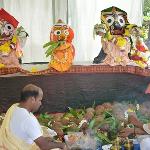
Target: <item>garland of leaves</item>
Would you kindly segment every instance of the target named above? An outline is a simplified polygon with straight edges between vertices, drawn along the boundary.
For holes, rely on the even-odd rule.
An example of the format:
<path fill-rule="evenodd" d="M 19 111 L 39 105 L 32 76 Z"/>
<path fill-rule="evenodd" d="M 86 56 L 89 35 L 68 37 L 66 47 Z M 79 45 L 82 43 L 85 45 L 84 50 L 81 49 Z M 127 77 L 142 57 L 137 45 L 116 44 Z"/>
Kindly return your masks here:
<path fill-rule="evenodd" d="M 43 45 L 43 48 L 47 48 L 46 53 L 45 51 L 46 57 L 47 57 L 52 55 L 55 50 L 55 49 L 64 44 L 65 44 L 65 41 L 56 41 L 58 42 L 54 41 L 49 41 L 51 42 L 47 42 L 47 43 Z"/>

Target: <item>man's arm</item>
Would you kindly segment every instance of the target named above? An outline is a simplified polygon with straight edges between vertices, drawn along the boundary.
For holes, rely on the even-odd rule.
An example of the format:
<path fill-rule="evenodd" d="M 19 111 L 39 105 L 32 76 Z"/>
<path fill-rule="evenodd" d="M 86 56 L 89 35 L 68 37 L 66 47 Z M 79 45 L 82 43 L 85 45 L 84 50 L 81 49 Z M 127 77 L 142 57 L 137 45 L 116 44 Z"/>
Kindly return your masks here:
<path fill-rule="evenodd" d="M 66 149 L 66 145 L 64 143 L 54 142 L 53 142 L 47 138 L 46 138 L 42 136 L 41 136 L 35 140 L 34 141 L 39 147 L 41 150 L 49 150 L 55 148 Z"/>
<path fill-rule="evenodd" d="M 134 132 L 135 132 L 136 135 L 142 135 L 147 134 L 145 130 L 144 132 L 144 129 L 138 128 L 136 128 Z"/>
<path fill-rule="evenodd" d="M 144 129 L 144 127 L 143 129 L 144 124 L 138 120 L 135 116 L 131 115 L 130 117 L 129 115 L 129 121 L 128 119 L 129 123 L 131 123 L 138 128 L 135 129 L 135 133 L 140 135 L 147 134 L 148 134 Z"/>
<path fill-rule="evenodd" d="M 132 128 L 124 128 L 124 129 L 120 131 L 119 136 L 122 137 L 126 138 L 127 137 L 132 134 L 141 135 L 147 134 L 143 129 L 137 128 L 136 129 Z"/>
<path fill-rule="evenodd" d="M 136 116 L 130 115 L 128 120 L 129 122 L 130 123 L 131 123 L 137 127 L 143 130 L 143 123 L 142 123 L 135 117 Z"/>

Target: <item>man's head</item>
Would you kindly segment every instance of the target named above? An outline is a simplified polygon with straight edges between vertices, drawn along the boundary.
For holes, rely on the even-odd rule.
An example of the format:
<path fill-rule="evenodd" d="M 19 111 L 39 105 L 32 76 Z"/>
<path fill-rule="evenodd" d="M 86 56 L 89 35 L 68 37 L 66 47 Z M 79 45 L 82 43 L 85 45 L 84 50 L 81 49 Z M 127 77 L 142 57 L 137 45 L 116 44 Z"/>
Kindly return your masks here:
<path fill-rule="evenodd" d="M 41 103 L 43 96 L 43 92 L 41 88 L 37 86 L 32 84 L 29 84 L 27 85 L 22 89 L 21 94 L 20 102 L 25 103 L 26 103 L 29 108 L 32 112 L 34 112 L 38 110 L 42 103 Z"/>

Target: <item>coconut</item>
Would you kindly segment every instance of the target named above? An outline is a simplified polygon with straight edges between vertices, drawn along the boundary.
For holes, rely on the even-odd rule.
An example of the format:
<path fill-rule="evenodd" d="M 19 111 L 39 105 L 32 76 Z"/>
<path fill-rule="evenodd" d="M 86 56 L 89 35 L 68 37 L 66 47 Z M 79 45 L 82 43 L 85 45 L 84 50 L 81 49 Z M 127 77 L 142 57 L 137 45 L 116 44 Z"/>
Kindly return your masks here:
<path fill-rule="evenodd" d="M 101 105 L 107 110 L 112 110 L 112 104 L 110 103 L 105 103 Z"/>
<path fill-rule="evenodd" d="M 94 117 L 94 114 L 91 112 L 87 112 L 84 116 L 85 119 L 89 121 L 90 120 Z"/>
<path fill-rule="evenodd" d="M 94 108 L 88 108 L 87 107 L 86 112 L 90 112 L 95 113 L 95 112 Z"/>
<path fill-rule="evenodd" d="M 98 105 L 95 109 L 96 116 L 97 115 L 101 115 L 105 110 L 105 109 L 102 105 Z"/>

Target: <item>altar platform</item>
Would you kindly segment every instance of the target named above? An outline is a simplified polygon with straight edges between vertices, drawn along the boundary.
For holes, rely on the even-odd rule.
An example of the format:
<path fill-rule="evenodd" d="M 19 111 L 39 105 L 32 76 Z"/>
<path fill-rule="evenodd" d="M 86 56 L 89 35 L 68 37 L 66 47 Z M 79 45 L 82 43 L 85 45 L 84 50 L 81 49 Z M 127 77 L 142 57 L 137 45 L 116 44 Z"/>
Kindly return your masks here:
<path fill-rule="evenodd" d="M 138 67 L 134 66 L 118 66 L 110 67 L 112 66 L 94 65 L 73 65 L 69 71 L 65 72 L 58 72 L 53 69 L 45 69 L 33 72 L 31 72 L 28 70 L 17 68 L 5 69 L 1 69 L 0 84 L 0 111 L 5 112 L 12 103 L 18 102 L 21 89 L 27 84 L 31 83 L 35 84 L 39 86 L 43 89 L 44 94 L 44 98 L 43 105 L 40 111 L 43 112 L 61 112 L 66 111 L 68 107 L 78 108 L 89 107 L 95 103 L 95 105 L 100 104 L 104 102 L 125 101 L 138 101 L 139 103 L 150 99 L 150 94 L 146 95 L 144 92 L 150 82 L 150 69 L 142 69 Z"/>

